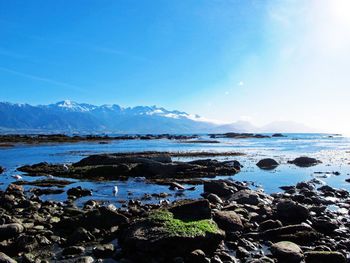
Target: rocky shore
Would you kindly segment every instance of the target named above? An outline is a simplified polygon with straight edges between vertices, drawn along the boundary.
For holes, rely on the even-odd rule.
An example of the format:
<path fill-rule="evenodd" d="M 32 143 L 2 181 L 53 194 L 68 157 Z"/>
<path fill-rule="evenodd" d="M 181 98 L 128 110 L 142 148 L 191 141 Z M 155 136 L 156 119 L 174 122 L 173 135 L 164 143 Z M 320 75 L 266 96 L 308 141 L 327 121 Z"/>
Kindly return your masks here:
<path fill-rule="evenodd" d="M 146 204 L 139 200 L 131 200 L 118 209 L 112 204 L 101 204 L 92 198 L 81 207 L 77 207 L 74 203 L 75 198 L 84 195 L 84 188 L 71 189 L 66 202 L 42 201 L 35 191 L 24 191 L 21 186 L 12 184 L 4 191 L 0 193 L 0 262 L 93 262 L 99 259 L 107 259 L 113 262 L 216 262 L 240 262 L 261 263 L 272 262 L 341 263 L 349 262 L 350 239 L 349 192 L 318 184 L 317 180 L 299 183 L 295 186 L 282 187 L 284 192 L 268 195 L 262 191 L 250 189 L 246 184 L 227 180 L 204 181 L 203 198 L 192 200 L 183 200 L 170 203 L 164 200 L 156 204 Z M 329 209 L 330 205 L 336 205 L 338 210 Z"/>

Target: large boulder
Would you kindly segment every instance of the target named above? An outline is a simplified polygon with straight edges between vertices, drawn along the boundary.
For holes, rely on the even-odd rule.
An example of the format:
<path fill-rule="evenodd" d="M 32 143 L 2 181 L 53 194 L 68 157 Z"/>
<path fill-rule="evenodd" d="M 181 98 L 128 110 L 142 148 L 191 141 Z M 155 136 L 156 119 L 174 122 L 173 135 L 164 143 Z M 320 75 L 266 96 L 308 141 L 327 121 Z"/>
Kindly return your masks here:
<path fill-rule="evenodd" d="M 295 164 L 296 166 L 303 167 L 308 167 L 316 165 L 322 162 L 314 158 L 308 157 L 302 156 L 304 157 L 299 157 L 291 161 L 288 161 L 288 163 Z"/>
<path fill-rule="evenodd" d="M 345 263 L 347 262 L 345 256 L 339 252 L 325 251 L 311 251 L 305 253 L 305 262 L 308 263 Z"/>
<path fill-rule="evenodd" d="M 280 261 L 278 262 L 293 263 L 299 263 L 302 261 L 303 257 L 303 253 L 300 247 L 296 244 L 292 242 L 286 241 L 282 241 L 277 243 L 276 243 L 271 246 L 271 251 L 273 255 L 274 256 Z"/>
<path fill-rule="evenodd" d="M 284 200 L 280 202 L 277 205 L 276 211 L 278 219 L 282 221 L 294 223 L 299 223 L 303 222 L 309 218 L 310 214 L 309 210 L 306 207 L 295 202 L 290 200 Z"/>
<path fill-rule="evenodd" d="M 242 231 L 243 229 L 243 225 L 240 217 L 236 212 L 232 211 L 215 211 L 214 214 L 214 220 L 218 225 L 220 228 L 226 231 L 233 232 L 238 231 Z"/>
<path fill-rule="evenodd" d="M 121 245 L 127 257 L 137 262 L 170 262 L 173 257 L 183 257 L 189 254 L 196 249 L 200 249 L 206 253 L 212 252 L 216 250 L 221 242 L 224 238 L 224 232 L 219 229 L 214 221 L 210 219 L 198 220 L 183 220 L 174 218 L 173 214 L 166 210 L 153 211 L 147 218 L 138 221 L 132 224 L 125 230 L 120 239 Z"/>
<path fill-rule="evenodd" d="M 260 168 L 266 170 L 271 170 L 276 168 L 279 164 L 278 162 L 271 158 L 265 158 L 267 159 L 263 159 L 259 161 L 256 165 Z"/>

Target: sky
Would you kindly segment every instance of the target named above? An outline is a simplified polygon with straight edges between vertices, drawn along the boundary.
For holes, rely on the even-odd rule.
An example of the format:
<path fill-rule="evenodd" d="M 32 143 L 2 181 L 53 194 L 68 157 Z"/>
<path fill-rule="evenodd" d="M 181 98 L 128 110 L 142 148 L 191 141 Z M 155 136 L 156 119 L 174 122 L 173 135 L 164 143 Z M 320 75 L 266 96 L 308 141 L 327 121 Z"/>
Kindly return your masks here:
<path fill-rule="evenodd" d="M 151 0 L 59 0 L 55 1 L 39 0 L 5 0 L 0 2 L 0 101 L 36 104 L 47 104 L 66 99 L 93 104 L 118 104 L 123 106 L 154 105 L 195 113 L 218 122 L 249 121 L 256 125 L 263 125 L 273 121 L 293 121 L 303 123 L 317 130 L 350 134 L 350 14 L 350 0 L 202 0 Z"/>

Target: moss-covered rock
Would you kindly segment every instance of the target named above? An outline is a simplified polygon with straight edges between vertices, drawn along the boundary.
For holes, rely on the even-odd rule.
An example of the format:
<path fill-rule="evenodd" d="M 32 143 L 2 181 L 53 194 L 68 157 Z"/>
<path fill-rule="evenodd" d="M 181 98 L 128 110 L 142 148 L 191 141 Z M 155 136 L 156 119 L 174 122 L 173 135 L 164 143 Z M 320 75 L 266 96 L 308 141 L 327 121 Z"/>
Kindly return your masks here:
<path fill-rule="evenodd" d="M 172 213 L 167 210 L 158 210 L 151 213 L 144 219 L 138 221 L 130 225 L 124 232 L 121 239 L 121 245 L 128 256 L 138 262 L 150 262 L 155 259 L 159 262 L 168 262 L 169 259 L 176 256 L 183 256 L 188 254 L 195 249 L 200 249 L 208 253 L 213 252 L 224 238 L 224 232 L 218 228 L 216 224 L 212 219 L 192 220 L 182 220 L 174 217 Z"/>

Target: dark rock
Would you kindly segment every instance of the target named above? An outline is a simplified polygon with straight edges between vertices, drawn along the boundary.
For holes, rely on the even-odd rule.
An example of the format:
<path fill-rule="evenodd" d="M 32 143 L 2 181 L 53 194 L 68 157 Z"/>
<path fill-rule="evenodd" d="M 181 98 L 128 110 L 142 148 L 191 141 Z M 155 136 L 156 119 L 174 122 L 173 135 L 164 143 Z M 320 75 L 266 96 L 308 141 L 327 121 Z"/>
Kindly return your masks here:
<path fill-rule="evenodd" d="M 188 257 L 188 262 L 199 263 L 210 263 L 210 260 L 208 259 L 203 251 L 199 249 L 192 251 Z"/>
<path fill-rule="evenodd" d="M 214 180 L 216 181 L 205 181 L 204 184 L 204 192 L 211 193 L 218 195 L 220 197 L 227 197 L 231 195 L 238 190 L 235 187 L 231 186 L 230 186 L 224 181 L 218 180 Z"/>
<path fill-rule="evenodd" d="M 206 198 L 210 203 L 215 204 L 223 204 L 223 201 L 222 200 L 218 195 L 210 193 L 210 194 L 207 195 Z"/>
<path fill-rule="evenodd" d="M 271 136 L 273 137 L 286 137 L 286 136 L 280 133 L 276 133 Z"/>
<path fill-rule="evenodd" d="M 278 162 L 273 159 L 269 158 L 265 158 L 267 159 L 263 159 L 259 161 L 256 165 L 260 168 L 266 170 L 271 170 L 276 168 L 279 164 Z"/>
<path fill-rule="evenodd" d="M 215 211 L 214 214 L 214 220 L 218 225 L 220 228 L 226 231 L 233 232 L 238 231 L 242 231 L 243 229 L 243 225 L 240 217 L 236 212 L 232 211 Z"/>
<path fill-rule="evenodd" d="M 297 244 L 287 241 L 283 241 L 276 243 L 271 246 L 271 251 L 274 257 L 275 256 L 279 261 L 279 262 L 292 263 L 299 263 L 302 261 L 303 257 L 303 253 L 301 249 Z"/>
<path fill-rule="evenodd" d="M 282 227 L 282 223 L 278 220 L 274 220 L 270 219 L 265 221 L 264 221 L 260 223 L 259 227 L 259 231 L 265 231 L 271 229 Z"/>
<path fill-rule="evenodd" d="M 288 161 L 288 163 L 294 164 L 300 167 L 308 167 L 316 165 L 322 162 L 314 158 L 306 157 L 298 157 L 292 161 Z"/>
<path fill-rule="evenodd" d="M 62 251 L 62 255 L 79 255 L 84 253 L 85 252 L 85 248 L 81 246 L 71 246 L 66 248 Z"/>
<path fill-rule="evenodd" d="M 260 202 L 261 201 L 258 194 L 254 191 L 250 190 L 241 190 L 237 192 L 230 197 L 230 201 L 235 201 L 240 204 L 258 205 Z"/>
<path fill-rule="evenodd" d="M 210 219 L 197 221 L 183 221 L 178 219 L 174 219 L 170 212 L 162 211 L 154 211 L 149 217 L 131 224 L 124 232 L 120 239 L 123 250 L 129 258 L 136 262 L 150 262 L 154 261 L 163 262 L 168 262 L 175 257 L 179 257 L 188 256 L 193 250 L 200 249 L 206 253 L 214 252 L 224 238 L 224 232 L 218 229 L 215 224 Z"/>
<path fill-rule="evenodd" d="M 339 252 L 319 251 L 311 251 L 305 253 L 305 262 L 308 263 L 345 263 L 347 262 L 346 259 L 343 254 L 339 253 Z"/>
<path fill-rule="evenodd" d="M 295 223 L 299 223 L 303 222 L 308 219 L 310 215 L 309 211 L 306 207 L 296 203 L 296 202 L 288 200 L 283 200 L 285 201 L 280 201 L 277 205 L 277 218 L 283 221 Z"/>
<path fill-rule="evenodd" d="M 10 223 L 12 224 L 8 224 L 0 225 L 0 241 L 5 240 L 10 238 L 14 238 L 24 231 L 24 227 L 20 224 L 16 223 Z"/>
<path fill-rule="evenodd" d="M 211 217 L 211 211 L 209 202 L 205 199 L 198 199 L 200 200 L 188 201 L 189 200 L 179 202 L 174 206 L 169 209 L 170 212 L 173 213 L 174 217 L 177 218 L 184 220 L 191 219 L 191 220 L 210 219 Z"/>
<path fill-rule="evenodd" d="M 71 188 L 67 190 L 67 195 L 69 196 L 73 196 L 78 198 L 81 197 L 88 196 L 92 196 L 92 191 L 87 189 L 84 189 L 80 186 L 72 188 Z"/>
<path fill-rule="evenodd" d="M 4 168 L 0 166 L 0 174 L 1 174 L 6 170 Z"/>
<path fill-rule="evenodd" d="M 94 256 L 98 258 L 108 258 L 112 257 L 115 250 L 114 245 L 112 244 L 102 244 L 104 245 L 99 245 L 95 247 L 94 246 L 93 252 Z"/>

